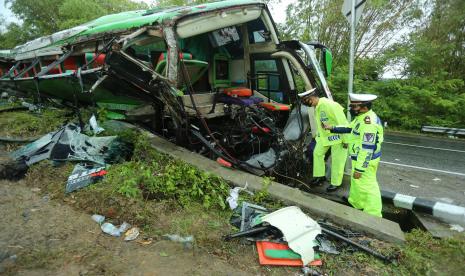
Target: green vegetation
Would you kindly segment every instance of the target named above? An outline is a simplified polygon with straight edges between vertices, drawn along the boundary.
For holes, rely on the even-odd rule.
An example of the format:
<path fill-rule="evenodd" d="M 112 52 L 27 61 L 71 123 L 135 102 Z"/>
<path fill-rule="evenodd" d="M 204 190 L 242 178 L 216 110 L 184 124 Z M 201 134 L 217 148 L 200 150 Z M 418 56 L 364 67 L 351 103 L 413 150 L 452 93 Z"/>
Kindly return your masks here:
<path fill-rule="evenodd" d="M 45 0 L 41 1 L 29 0 L 7 0 L 6 3 L 14 14 L 23 22 L 22 25 L 15 23 L 10 23 L 6 26 L 6 32 L 0 32 L 0 48 L 4 49 L 8 49 L 38 37 L 51 34 L 58 31 L 76 26 L 107 14 L 116 13 L 124 11 L 148 8 L 147 4 L 134 2 L 127 0 L 103 0 L 99 1 L 87 0 Z"/>
<path fill-rule="evenodd" d="M 198 202 L 207 208 L 214 208 L 225 209 L 224 199 L 229 194 L 229 186 L 225 181 L 218 177 L 199 170 L 196 168 L 180 160 L 173 159 L 150 148 L 148 138 L 144 136 L 140 136 L 135 143 L 134 156 L 132 160 L 118 165 L 113 166 L 110 172 L 105 179 L 104 184 L 119 183 L 114 187 L 114 191 L 127 197 L 134 198 L 140 198 L 175 199 L 183 206 L 187 206 L 193 202 Z"/>
<path fill-rule="evenodd" d="M 51 109 L 46 109 L 39 113 L 21 112 L 16 111 L 12 112 L 3 112 L 0 118 L 0 129 L 2 129 L 2 135 L 8 137 L 36 137 L 57 129 L 60 126 L 66 121 L 70 119 L 72 115 L 67 110 Z"/>
<path fill-rule="evenodd" d="M 460 0 L 393 1 L 376 0 L 367 2 L 361 19 L 357 26 L 356 43 L 356 55 L 354 89 L 355 93 L 372 93 L 381 96 L 375 103 L 374 108 L 383 121 L 387 121 L 389 126 L 401 130 L 418 131 L 422 125 L 430 125 L 465 128 L 465 113 L 460 110 L 465 102 L 465 58 L 463 46 L 465 42 L 463 12 L 465 8 L 465 2 Z M 349 38 L 349 24 L 340 11 L 343 0 L 313 0 L 309 1 L 299 0 L 295 5 L 287 7 L 287 18 L 285 23 L 279 26 L 283 38 L 310 41 L 318 40 L 330 48 L 334 57 L 334 67 L 333 74 L 329 79 L 329 86 L 338 102 L 346 104 L 347 98 Z M 397 79 L 382 80 L 383 71 L 390 68 L 394 72 Z"/>
<path fill-rule="evenodd" d="M 408 79 L 370 80 L 363 80 L 356 76 L 355 81 L 355 90 L 365 93 L 370 93 L 379 95 L 378 100 L 374 102 L 374 109 L 383 121 L 388 122 L 388 126 L 403 130 L 419 131 L 422 125 L 431 125 L 463 128 L 465 125 L 465 113 L 461 110 L 465 103 L 465 79 L 434 80 L 429 78 L 413 77 Z M 346 104 L 347 100 L 347 73 L 343 70 L 337 70 L 330 80 L 331 87 L 336 101 Z"/>

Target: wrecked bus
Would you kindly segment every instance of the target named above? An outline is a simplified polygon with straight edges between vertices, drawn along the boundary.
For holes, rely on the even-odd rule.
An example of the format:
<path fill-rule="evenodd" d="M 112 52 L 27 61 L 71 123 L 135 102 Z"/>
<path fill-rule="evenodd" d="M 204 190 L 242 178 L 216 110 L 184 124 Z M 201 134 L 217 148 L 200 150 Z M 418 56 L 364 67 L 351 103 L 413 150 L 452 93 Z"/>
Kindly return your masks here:
<path fill-rule="evenodd" d="M 104 16 L 79 26 L 30 41 L 13 49 L 0 51 L 0 88 L 26 92 L 38 102 L 59 99 L 77 110 L 83 105 L 94 105 L 105 109 L 108 117 L 138 123 L 165 138 L 198 153 L 218 161 L 225 165 L 237 167 L 259 175 L 273 172 L 297 176 L 291 171 L 310 171 L 310 166 L 295 168 L 305 157 L 308 145 L 316 131 L 312 118 L 314 110 L 299 104 L 297 93 L 316 88 L 321 95 L 332 98 L 324 76 L 331 72 L 331 53 L 323 44 L 292 41 L 280 41 L 277 28 L 265 3 L 248 0 L 231 0 L 198 5 L 139 10 Z"/>

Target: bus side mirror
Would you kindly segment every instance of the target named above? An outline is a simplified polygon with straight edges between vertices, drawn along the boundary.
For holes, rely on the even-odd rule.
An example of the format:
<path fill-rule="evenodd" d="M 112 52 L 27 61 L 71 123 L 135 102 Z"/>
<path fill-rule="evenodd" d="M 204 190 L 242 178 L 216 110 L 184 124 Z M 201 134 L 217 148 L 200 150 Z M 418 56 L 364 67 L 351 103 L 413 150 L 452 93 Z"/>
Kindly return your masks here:
<path fill-rule="evenodd" d="M 324 48 L 323 50 L 323 54 L 324 68 L 325 76 L 328 77 L 331 75 L 332 69 L 332 55 L 331 51 L 327 48 Z"/>

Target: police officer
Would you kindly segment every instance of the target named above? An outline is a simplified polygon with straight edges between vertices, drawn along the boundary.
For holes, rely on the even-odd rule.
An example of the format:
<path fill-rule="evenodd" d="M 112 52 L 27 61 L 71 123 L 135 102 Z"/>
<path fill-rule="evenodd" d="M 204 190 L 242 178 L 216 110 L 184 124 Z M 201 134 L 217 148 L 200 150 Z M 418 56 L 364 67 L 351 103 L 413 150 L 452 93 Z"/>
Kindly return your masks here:
<path fill-rule="evenodd" d="M 380 191 L 376 176 L 381 154 L 381 145 L 383 141 L 383 129 L 381 120 L 371 109 L 372 103 L 377 97 L 376 95 L 366 94 L 350 94 L 350 111 L 354 118 L 349 127 L 327 125 L 326 129 L 331 130 L 332 133 L 351 133 L 348 137 L 349 147 L 349 153 L 352 160 L 352 171 L 351 184 L 349 198 L 349 203 L 356 208 L 375 216 L 382 217 L 382 204 Z"/>
<path fill-rule="evenodd" d="M 299 94 L 304 104 L 315 107 L 315 121 L 316 119 L 318 133 L 316 139 L 316 145 L 313 154 L 313 175 L 314 179 L 312 182 L 313 185 L 317 185 L 321 183 L 325 180 L 325 154 L 331 147 L 331 156 L 332 160 L 331 165 L 331 184 L 325 189 L 329 192 L 337 190 L 342 183 L 344 168 L 347 157 L 347 145 L 343 143 L 343 134 L 335 134 L 325 129 L 325 125 L 347 125 L 348 123 L 344 114 L 343 107 L 338 103 L 326 98 L 319 98 L 314 88 L 312 90 L 305 92 Z"/>

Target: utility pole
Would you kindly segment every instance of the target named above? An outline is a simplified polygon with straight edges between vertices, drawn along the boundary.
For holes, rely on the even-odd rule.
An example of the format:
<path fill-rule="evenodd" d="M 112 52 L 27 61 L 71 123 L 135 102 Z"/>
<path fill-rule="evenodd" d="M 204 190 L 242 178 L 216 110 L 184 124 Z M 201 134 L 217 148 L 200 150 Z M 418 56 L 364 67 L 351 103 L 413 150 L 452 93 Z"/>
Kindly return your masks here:
<path fill-rule="evenodd" d="M 349 111 L 349 107 L 350 99 L 349 94 L 353 92 L 354 68 L 355 50 L 355 41 L 356 25 L 360 18 L 365 4 L 366 0 L 345 0 L 342 8 L 342 12 L 349 22 L 350 24 L 350 45 L 349 68 L 348 93 L 347 100 L 347 119 L 351 122 L 351 116 Z"/>
<path fill-rule="evenodd" d="M 355 26 L 357 21 L 356 12 L 356 0 L 352 0 L 351 3 L 351 18 L 350 42 L 350 47 L 349 68 L 348 93 L 347 98 L 347 118 L 350 123 L 351 119 L 351 115 L 349 110 L 350 100 L 350 96 L 349 98 L 350 93 L 353 93 L 354 68 L 355 48 Z"/>

